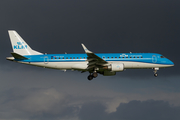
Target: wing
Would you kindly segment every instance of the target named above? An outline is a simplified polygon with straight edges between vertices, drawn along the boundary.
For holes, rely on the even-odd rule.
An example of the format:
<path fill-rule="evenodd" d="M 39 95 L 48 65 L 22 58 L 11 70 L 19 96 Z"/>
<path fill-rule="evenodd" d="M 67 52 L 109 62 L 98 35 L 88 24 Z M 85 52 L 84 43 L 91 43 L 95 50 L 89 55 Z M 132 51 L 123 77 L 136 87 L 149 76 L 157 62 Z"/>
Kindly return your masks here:
<path fill-rule="evenodd" d="M 108 62 L 104 60 L 92 52 L 87 49 L 84 45 L 83 43 L 82 46 L 84 50 L 88 57 L 87 56 L 88 65 L 87 70 L 91 70 L 90 69 L 103 67 L 103 66 L 108 64 Z"/>

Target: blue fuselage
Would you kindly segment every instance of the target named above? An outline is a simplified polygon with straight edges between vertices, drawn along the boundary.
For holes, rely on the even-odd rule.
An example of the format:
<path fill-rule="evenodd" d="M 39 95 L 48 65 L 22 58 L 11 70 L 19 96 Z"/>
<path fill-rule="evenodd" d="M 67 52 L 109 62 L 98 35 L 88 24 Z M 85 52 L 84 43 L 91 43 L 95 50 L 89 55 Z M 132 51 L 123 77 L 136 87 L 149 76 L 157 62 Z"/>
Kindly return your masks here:
<path fill-rule="evenodd" d="M 170 65 L 174 65 L 174 63 L 160 54 L 154 53 L 98 53 L 100 54 L 95 54 L 106 61 L 110 61 L 127 62 L 135 62 L 146 63 L 153 64 Z M 23 56 L 28 58 L 30 59 L 24 60 L 18 60 L 18 59 L 15 61 L 28 62 L 83 62 L 87 60 L 87 55 L 85 54 L 49 54 L 45 55 L 31 55 Z"/>

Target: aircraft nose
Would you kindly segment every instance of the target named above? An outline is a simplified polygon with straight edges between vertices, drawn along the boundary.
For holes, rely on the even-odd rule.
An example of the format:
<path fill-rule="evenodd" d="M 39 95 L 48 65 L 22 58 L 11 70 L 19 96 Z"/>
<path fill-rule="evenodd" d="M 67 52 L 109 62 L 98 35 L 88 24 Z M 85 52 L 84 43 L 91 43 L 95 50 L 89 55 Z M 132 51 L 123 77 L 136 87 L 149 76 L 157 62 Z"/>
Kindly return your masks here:
<path fill-rule="evenodd" d="M 171 64 L 169 65 L 174 66 L 174 63 L 170 60 L 168 60 L 168 64 Z"/>

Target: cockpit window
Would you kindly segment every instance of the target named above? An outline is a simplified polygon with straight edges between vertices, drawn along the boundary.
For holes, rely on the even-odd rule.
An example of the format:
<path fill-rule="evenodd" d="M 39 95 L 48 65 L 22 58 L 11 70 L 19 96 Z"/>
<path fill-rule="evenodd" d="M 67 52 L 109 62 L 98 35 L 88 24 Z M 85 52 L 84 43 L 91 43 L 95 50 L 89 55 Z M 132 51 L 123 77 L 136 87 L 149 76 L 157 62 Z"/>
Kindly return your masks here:
<path fill-rule="evenodd" d="M 166 58 L 164 56 L 160 56 L 162 58 Z"/>

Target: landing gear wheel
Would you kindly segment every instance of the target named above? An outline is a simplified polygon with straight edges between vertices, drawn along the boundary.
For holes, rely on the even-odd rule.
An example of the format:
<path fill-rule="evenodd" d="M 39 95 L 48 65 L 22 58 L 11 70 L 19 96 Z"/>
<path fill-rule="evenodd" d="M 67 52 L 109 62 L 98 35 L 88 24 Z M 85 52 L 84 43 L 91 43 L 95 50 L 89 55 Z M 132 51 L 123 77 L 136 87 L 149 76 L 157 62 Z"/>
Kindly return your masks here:
<path fill-rule="evenodd" d="M 160 69 L 158 68 L 153 68 L 154 72 L 153 70 L 154 74 L 154 76 L 157 77 L 158 76 L 157 71 Z"/>
<path fill-rule="evenodd" d="M 95 79 L 98 75 L 95 71 L 92 75 Z"/>
<path fill-rule="evenodd" d="M 87 78 L 89 79 L 87 80 L 92 80 L 93 79 L 93 75 L 89 75 Z"/>
<path fill-rule="evenodd" d="M 156 77 L 159 75 L 156 73 L 153 75 Z"/>

